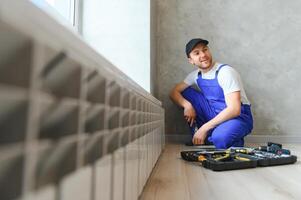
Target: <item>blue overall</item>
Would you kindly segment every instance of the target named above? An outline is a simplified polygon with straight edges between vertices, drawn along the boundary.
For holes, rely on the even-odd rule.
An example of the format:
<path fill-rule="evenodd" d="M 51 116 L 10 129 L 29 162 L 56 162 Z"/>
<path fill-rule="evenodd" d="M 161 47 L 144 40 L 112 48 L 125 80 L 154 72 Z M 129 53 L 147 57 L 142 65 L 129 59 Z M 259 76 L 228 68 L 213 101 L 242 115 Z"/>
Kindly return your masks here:
<path fill-rule="evenodd" d="M 195 110 L 197 115 L 196 118 L 196 126 L 200 127 L 207 122 L 212 119 L 217 115 L 224 109 L 226 108 L 226 104 L 223 90 L 218 82 L 217 76 L 220 69 L 226 65 L 224 64 L 219 66 L 214 79 L 203 79 L 200 72 L 197 81 L 198 85 L 202 92 L 196 90 L 191 87 L 186 88 L 182 93 L 183 97 L 191 103 Z M 250 133 L 253 128 L 253 120 L 250 105 L 241 104 L 241 114 L 237 117 L 226 121 L 220 124 L 213 129 L 209 131 L 206 140 L 206 144 L 210 143 L 214 144 L 216 148 L 228 148 L 232 146 L 244 146 L 244 136 Z M 192 137 L 195 132 L 193 127 L 191 129 Z"/>

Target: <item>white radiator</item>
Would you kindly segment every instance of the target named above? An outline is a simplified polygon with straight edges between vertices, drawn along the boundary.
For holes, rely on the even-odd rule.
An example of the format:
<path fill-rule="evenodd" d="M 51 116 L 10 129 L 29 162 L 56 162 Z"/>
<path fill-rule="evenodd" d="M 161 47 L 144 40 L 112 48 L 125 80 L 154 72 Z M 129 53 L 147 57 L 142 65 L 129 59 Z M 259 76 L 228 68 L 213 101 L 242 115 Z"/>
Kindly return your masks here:
<path fill-rule="evenodd" d="M 47 15 L 26 0 L 11 1 L 4 0 L 0 1 L 0 200 L 20 199 L 41 200 L 95 200 L 118 199 L 132 200 L 138 198 L 164 146 L 164 111 L 160 102 L 135 83 L 85 43 L 81 38 Z"/>

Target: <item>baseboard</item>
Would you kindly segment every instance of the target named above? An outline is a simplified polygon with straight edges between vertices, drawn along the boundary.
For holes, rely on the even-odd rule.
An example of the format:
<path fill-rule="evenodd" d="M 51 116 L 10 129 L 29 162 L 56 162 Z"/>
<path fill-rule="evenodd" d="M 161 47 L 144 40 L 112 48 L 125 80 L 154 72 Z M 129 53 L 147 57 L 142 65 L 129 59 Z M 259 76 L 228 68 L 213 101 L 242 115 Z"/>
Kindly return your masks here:
<path fill-rule="evenodd" d="M 265 143 L 269 141 L 275 142 L 278 143 L 301 143 L 301 134 L 300 136 L 298 135 L 249 135 L 245 138 L 245 142 L 248 143 Z M 166 139 L 166 143 L 184 143 L 191 139 L 190 135 L 186 134 L 166 134 L 165 139 Z"/>
<path fill-rule="evenodd" d="M 190 140 L 191 138 L 191 136 L 187 134 L 166 134 L 165 137 L 165 142 L 168 143 L 182 143 L 182 144 Z"/>
<path fill-rule="evenodd" d="M 301 136 L 299 135 L 250 135 L 246 137 L 245 140 L 246 143 L 265 143 L 269 141 L 275 142 L 278 143 L 301 143 Z"/>

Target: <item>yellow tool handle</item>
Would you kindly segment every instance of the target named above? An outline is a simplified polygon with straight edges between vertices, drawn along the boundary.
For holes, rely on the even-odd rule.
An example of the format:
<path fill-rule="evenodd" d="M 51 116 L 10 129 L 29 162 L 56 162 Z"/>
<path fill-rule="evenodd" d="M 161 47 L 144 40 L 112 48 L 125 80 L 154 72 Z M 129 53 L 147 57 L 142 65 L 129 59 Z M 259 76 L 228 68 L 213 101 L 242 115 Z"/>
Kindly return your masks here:
<path fill-rule="evenodd" d="M 206 157 L 204 155 L 200 155 L 199 157 L 198 155 L 198 161 L 202 161 L 206 160 Z"/>
<path fill-rule="evenodd" d="M 239 156 L 235 156 L 235 159 L 242 161 L 250 161 L 250 159 L 248 158 L 243 157 Z"/>
<path fill-rule="evenodd" d="M 220 161 L 230 157 L 230 154 L 226 153 L 228 154 L 226 154 L 223 156 L 218 157 L 213 160 Z"/>

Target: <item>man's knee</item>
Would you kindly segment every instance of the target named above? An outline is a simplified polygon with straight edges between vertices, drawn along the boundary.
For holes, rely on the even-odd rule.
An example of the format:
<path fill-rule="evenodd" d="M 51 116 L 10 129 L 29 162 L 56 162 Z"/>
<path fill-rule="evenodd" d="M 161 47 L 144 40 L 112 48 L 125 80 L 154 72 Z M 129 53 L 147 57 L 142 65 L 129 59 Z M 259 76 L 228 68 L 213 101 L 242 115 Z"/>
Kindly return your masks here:
<path fill-rule="evenodd" d="M 219 134 L 212 134 L 211 139 L 213 143 L 216 148 L 225 149 L 229 148 L 231 146 L 232 142 L 230 139 L 230 138 L 223 136 L 225 135 Z"/>
<path fill-rule="evenodd" d="M 242 147 L 244 145 L 244 141 L 243 137 L 241 138 L 234 138 L 221 135 L 217 134 L 213 134 L 215 135 L 212 135 L 211 139 L 216 148 L 225 149 L 226 149 L 233 146 L 238 147 Z"/>
<path fill-rule="evenodd" d="M 212 133 L 211 139 L 214 144 L 217 148 L 228 148 L 232 146 L 243 146 L 244 142 L 243 138 L 250 132 L 248 125 L 244 122 L 240 120 L 236 119 L 232 119 L 225 122 L 216 127 Z"/>

